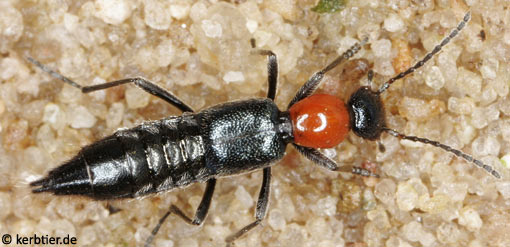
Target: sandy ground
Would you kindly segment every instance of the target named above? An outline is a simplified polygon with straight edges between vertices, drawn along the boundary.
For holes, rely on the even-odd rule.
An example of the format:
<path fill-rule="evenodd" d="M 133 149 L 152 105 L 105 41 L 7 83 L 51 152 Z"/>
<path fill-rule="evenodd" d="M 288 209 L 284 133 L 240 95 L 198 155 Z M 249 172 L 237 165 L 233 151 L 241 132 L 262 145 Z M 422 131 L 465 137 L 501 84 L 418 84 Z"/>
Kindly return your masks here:
<path fill-rule="evenodd" d="M 404 133 L 433 139 L 462 150 L 492 166 L 502 175 L 502 179 L 495 179 L 482 170 L 438 148 L 397 139 L 384 133 L 379 141 L 385 148 L 383 153 L 375 142 L 363 140 L 352 133 L 337 148 L 321 150 L 340 164 L 373 164 L 382 178 L 368 179 L 327 171 L 305 159 L 289 146 L 286 157 L 274 166 L 269 210 L 263 224 L 236 242 L 236 246 L 400 246 L 510 246 L 510 184 L 508 168 L 510 149 L 510 102 L 508 98 L 510 43 L 509 1 L 351 1 L 340 13 L 318 14 L 310 11 L 316 1 L 178 1 L 126 0 L 104 1 L 22 1 L 10 0 L 0 2 L 0 235 L 76 237 L 79 246 L 141 246 L 170 204 L 175 203 L 190 215 L 197 207 L 204 189 L 203 184 L 144 198 L 106 202 L 77 197 L 58 197 L 48 194 L 31 194 L 28 184 L 77 153 L 81 147 L 110 134 L 120 127 L 132 127 L 144 121 L 180 114 L 177 109 L 131 85 L 114 88 L 88 95 L 53 78 L 26 61 L 25 56 L 31 56 L 82 85 L 90 85 L 133 76 L 143 76 L 172 92 L 197 110 L 230 100 L 265 96 L 267 84 L 266 57 L 251 54 L 249 39 L 256 38 L 258 48 L 273 50 L 278 56 L 280 71 L 276 104 L 283 110 L 296 91 L 311 75 L 363 37 L 369 37 L 369 41 L 350 63 L 328 73 L 320 90 L 347 99 L 350 92 L 361 84 L 366 85 L 366 65 L 375 71 L 375 87 L 422 57 L 456 26 L 469 8 L 473 17 L 461 34 L 438 55 L 411 76 L 396 82 L 383 96 L 388 126 Z M 252 221 L 262 177 L 261 171 L 219 180 L 208 217 L 202 227 L 189 226 L 175 216 L 169 217 L 154 241 L 154 246 L 225 246 L 224 238 Z"/>

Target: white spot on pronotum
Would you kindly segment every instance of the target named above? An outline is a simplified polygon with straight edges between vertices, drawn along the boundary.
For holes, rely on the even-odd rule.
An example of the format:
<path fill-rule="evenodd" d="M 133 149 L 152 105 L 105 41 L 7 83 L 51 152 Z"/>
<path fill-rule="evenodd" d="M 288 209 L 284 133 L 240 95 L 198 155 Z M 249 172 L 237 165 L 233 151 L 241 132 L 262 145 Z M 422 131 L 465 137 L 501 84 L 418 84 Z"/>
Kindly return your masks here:
<path fill-rule="evenodd" d="M 319 117 L 320 121 L 320 126 L 317 127 L 312 130 L 315 132 L 319 132 L 323 130 L 327 127 L 327 121 L 326 117 L 323 113 L 319 113 L 317 116 Z M 309 115 L 308 114 L 304 114 L 297 117 L 297 121 L 296 125 L 297 129 L 301 131 L 305 131 L 306 128 L 303 126 L 303 122 L 307 119 L 308 119 Z"/>
<path fill-rule="evenodd" d="M 321 125 L 318 127 L 313 129 L 314 132 L 319 132 L 323 130 L 327 127 L 327 121 L 326 117 L 323 113 L 319 113 L 318 116 L 321 121 Z"/>
<path fill-rule="evenodd" d="M 308 114 L 305 114 L 298 116 L 296 126 L 299 129 L 297 130 L 304 131 L 305 129 L 304 125 L 303 127 L 303 122 L 309 117 Z"/>

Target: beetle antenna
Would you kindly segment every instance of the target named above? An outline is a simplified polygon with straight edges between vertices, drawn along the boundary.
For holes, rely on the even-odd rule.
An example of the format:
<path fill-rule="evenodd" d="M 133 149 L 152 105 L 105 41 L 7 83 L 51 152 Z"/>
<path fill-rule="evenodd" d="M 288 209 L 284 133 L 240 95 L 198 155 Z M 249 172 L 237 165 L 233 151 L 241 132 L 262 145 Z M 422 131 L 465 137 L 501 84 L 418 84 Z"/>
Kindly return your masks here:
<path fill-rule="evenodd" d="M 470 19 L 471 15 L 469 10 L 465 15 L 463 19 L 454 30 L 451 31 L 449 35 L 442 40 L 440 44 L 439 44 L 421 60 L 411 67 L 405 71 L 400 73 L 396 76 L 390 79 L 381 86 L 377 93 L 379 94 L 385 91 L 391 84 L 397 80 L 402 78 L 413 72 L 417 69 L 421 67 L 436 54 L 447 44 L 461 31 Z"/>
<path fill-rule="evenodd" d="M 472 157 L 472 156 L 465 153 L 459 150 L 453 148 L 449 146 L 436 141 L 433 141 L 428 139 L 415 136 L 408 136 L 400 133 L 394 130 L 387 128 L 383 128 L 383 131 L 385 131 L 389 134 L 400 139 L 411 140 L 409 141 L 419 142 L 431 145 L 442 149 L 468 161 L 485 170 L 490 174 L 495 177 L 499 179 L 501 178 L 501 175 L 489 165 L 485 164 L 481 161 Z"/>

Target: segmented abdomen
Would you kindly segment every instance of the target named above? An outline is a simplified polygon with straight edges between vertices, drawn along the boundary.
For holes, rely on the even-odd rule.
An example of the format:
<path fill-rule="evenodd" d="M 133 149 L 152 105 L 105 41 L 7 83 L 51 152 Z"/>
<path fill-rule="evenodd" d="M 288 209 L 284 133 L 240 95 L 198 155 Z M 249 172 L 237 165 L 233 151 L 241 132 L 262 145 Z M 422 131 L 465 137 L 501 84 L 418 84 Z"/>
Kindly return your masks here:
<path fill-rule="evenodd" d="M 207 180 L 211 175 L 211 171 L 206 167 L 204 159 L 204 146 L 200 128 L 194 115 L 189 113 L 179 117 L 171 117 L 157 121 L 147 122 L 134 128 L 119 130 L 114 134 L 85 147 L 74 157 L 51 171 L 46 177 L 31 183 L 34 192 L 52 192 L 58 195 L 83 195 L 98 199 L 110 199 L 142 196 L 148 194 L 185 186 L 191 183 Z"/>
<path fill-rule="evenodd" d="M 243 173 L 270 166 L 284 155 L 286 145 L 292 138 L 288 136 L 290 123 L 283 121 L 289 117 L 283 116 L 271 99 L 252 99 L 218 105 L 194 114 L 186 113 L 178 117 L 171 117 L 160 120 L 147 122 L 131 129 L 120 130 L 112 135 L 83 148 L 77 156 L 51 171 L 47 177 L 32 183 L 34 193 L 46 191 L 61 195 L 84 195 L 97 199 L 107 199 L 136 197 L 185 186 L 192 183 L 205 181 L 213 177 L 220 177 Z"/>
<path fill-rule="evenodd" d="M 186 114 L 178 117 L 171 117 L 156 121 L 147 122 L 132 129 L 120 130 L 113 135 L 118 141 L 125 154 L 125 167 L 130 170 L 130 175 L 132 182 L 132 187 L 131 197 L 136 197 L 148 194 L 185 186 L 191 183 L 207 180 L 211 175 L 204 164 L 204 149 L 202 135 L 194 114 Z"/>

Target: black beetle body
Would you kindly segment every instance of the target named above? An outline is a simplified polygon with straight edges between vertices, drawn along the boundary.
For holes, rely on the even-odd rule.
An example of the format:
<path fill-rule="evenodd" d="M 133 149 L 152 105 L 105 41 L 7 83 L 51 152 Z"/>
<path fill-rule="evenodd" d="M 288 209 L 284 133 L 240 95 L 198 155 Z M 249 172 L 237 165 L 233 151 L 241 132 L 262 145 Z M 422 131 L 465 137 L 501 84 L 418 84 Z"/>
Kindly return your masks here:
<path fill-rule="evenodd" d="M 83 195 L 98 199 L 110 199 L 143 196 L 149 194 L 183 187 L 193 183 L 206 181 L 211 178 L 239 174 L 266 167 L 283 157 L 286 146 L 292 139 L 292 129 L 288 115 L 279 111 L 271 99 L 251 99 L 226 103 L 209 108 L 197 113 L 186 113 L 181 116 L 167 118 L 155 121 L 146 122 L 134 128 L 120 130 L 105 138 L 85 147 L 71 160 L 49 172 L 49 176 L 39 182 L 34 192 L 50 191 L 58 195 Z"/>
<path fill-rule="evenodd" d="M 32 58 L 28 60 L 53 76 L 86 93 L 131 83 L 184 111 L 182 116 L 165 118 L 160 120 L 147 122 L 131 129 L 119 130 L 112 135 L 83 148 L 74 158 L 49 172 L 48 176 L 31 183 L 34 192 L 52 192 L 58 195 L 84 195 L 96 199 L 133 198 L 182 187 L 197 182 L 207 182 L 205 192 L 193 218 L 188 217 L 176 206 L 172 205 L 153 230 L 145 245 L 149 246 L 167 216 L 173 213 L 192 225 L 200 225 L 206 217 L 212 198 L 217 178 L 263 169 L 263 177 L 256 208 L 255 221 L 226 238 L 227 246 L 260 223 L 267 213 L 270 188 L 271 164 L 283 157 L 286 146 L 290 143 L 309 160 L 331 171 L 341 171 L 366 176 L 379 176 L 363 168 L 349 165 L 339 166 L 312 146 L 302 146 L 294 142 L 292 122 L 288 110 L 296 103 L 313 94 L 326 73 L 354 55 L 368 39 L 364 39 L 361 43 L 357 43 L 320 71 L 316 72 L 298 91 L 287 107 L 287 111 L 280 111 L 274 103 L 277 88 L 278 66 L 274 52 L 259 49 L 260 54 L 268 56 L 268 91 L 266 99 L 254 99 L 225 103 L 194 113 L 190 107 L 173 95 L 149 81 L 139 77 L 125 79 L 84 87 L 46 67 Z M 499 173 L 489 166 L 467 154 L 438 142 L 415 136 L 407 136 L 386 127 L 383 105 L 380 96 L 391 84 L 418 69 L 454 37 L 458 34 L 470 17 L 469 11 L 459 25 L 431 52 L 413 66 L 384 83 L 376 93 L 368 87 L 361 87 L 351 95 L 347 105 L 351 128 L 356 135 L 369 140 L 378 139 L 383 131 L 398 138 L 433 145 L 475 164 L 499 179 Z M 319 114 L 328 114 L 327 109 Z M 299 124 L 299 119 L 292 119 Z"/>
<path fill-rule="evenodd" d="M 213 175 L 218 177 L 243 173 L 269 166 L 273 162 L 282 158 L 285 152 L 286 145 L 292 141 L 292 126 L 288 114 L 284 112 L 280 112 L 272 100 L 268 99 L 251 99 L 249 100 L 239 101 L 222 104 L 205 110 L 196 115 L 199 120 L 203 129 L 204 145 L 206 152 L 204 165 L 211 171 Z"/>

